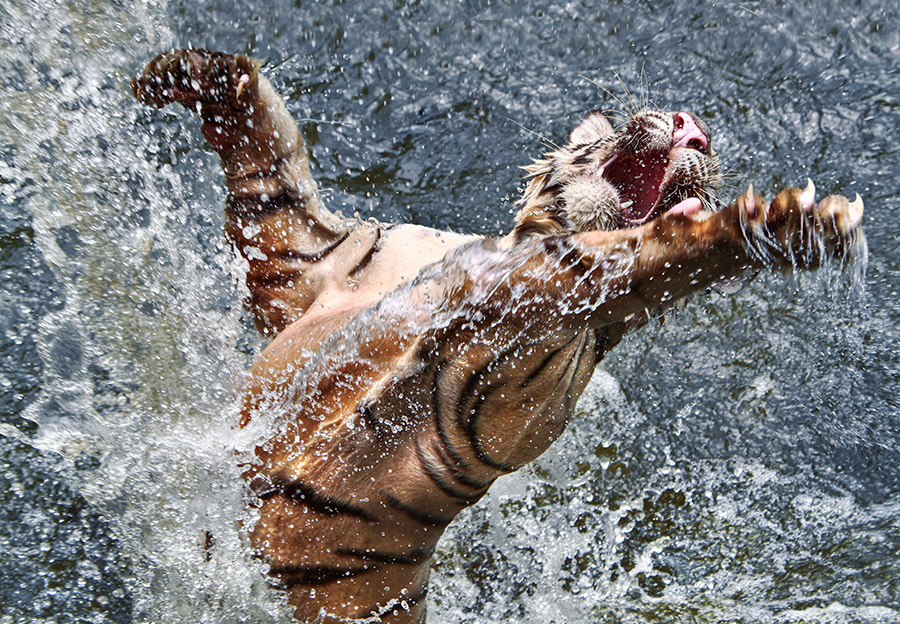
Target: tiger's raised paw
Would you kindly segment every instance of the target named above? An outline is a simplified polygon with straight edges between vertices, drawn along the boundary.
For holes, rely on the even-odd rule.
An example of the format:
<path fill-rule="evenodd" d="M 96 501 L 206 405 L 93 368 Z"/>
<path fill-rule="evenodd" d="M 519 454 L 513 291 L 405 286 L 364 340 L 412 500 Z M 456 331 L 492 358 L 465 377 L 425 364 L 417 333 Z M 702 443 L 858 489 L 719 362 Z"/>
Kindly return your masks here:
<path fill-rule="evenodd" d="M 759 259 L 801 268 L 816 268 L 828 257 L 852 255 L 855 246 L 863 240 L 861 225 L 864 201 L 857 195 L 853 202 L 840 195 L 828 196 L 815 203 L 815 186 L 810 179 L 805 189 L 795 188 L 782 190 L 771 203 L 753 192 L 752 186 L 732 204 L 737 211 L 744 243 Z"/>
<path fill-rule="evenodd" d="M 132 80 L 132 89 L 138 101 L 160 108 L 176 101 L 189 108 L 196 109 L 198 103 L 216 108 L 226 107 L 235 110 L 242 110 L 251 104 L 250 92 L 254 90 L 257 78 L 258 65 L 250 58 L 200 49 L 180 49 L 162 53 L 149 62 L 143 71 Z"/>

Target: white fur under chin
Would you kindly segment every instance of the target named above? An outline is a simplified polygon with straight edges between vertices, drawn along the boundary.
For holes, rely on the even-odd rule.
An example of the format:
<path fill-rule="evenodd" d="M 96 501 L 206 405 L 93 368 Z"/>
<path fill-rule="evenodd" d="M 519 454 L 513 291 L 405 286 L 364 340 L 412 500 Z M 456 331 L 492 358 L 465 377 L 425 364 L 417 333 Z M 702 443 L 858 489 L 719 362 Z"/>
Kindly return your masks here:
<path fill-rule="evenodd" d="M 577 231 L 610 230 L 617 226 L 619 209 L 618 194 L 614 187 L 606 181 L 600 179 L 587 177 L 569 182 L 561 193 L 561 197 L 565 204 L 566 216 L 571 220 Z"/>

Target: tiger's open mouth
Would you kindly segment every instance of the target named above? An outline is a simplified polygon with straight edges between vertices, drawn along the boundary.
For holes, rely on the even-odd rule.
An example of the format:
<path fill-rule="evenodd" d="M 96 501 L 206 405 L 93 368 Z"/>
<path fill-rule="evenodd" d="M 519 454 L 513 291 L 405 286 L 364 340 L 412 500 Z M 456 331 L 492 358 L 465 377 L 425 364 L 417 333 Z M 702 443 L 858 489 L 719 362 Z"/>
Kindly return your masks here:
<path fill-rule="evenodd" d="M 716 192 L 720 185 L 718 158 L 710 147 L 710 135 L 705 123 L 691 113 L 645 110 L 634 114 L 629 121 L 617 129 L 598 111 L 591 112 L 571 133 L 569 144 L 552 151 L 526 168 L 531 178 L 520 202 L 521 207 L 517 216 L 516 236 L 565 230 L 571 231 L 612 230 L 642 226 L 663 215 L 667 218 L 700 218 L 703 210 L 710 212 L 716 209 Z"/>
<path fill-rule="evenodd" d="M 629 224 L 636 225 L 644 222 L 655 214 L 662 195 L 662 189 L 666 176 L 666 171 L 669 161 L 668 154 L 663 152 L 651 152 L 636 154 L 617 154 L 602 164 L 595 174 L 606 180 L 617 190 L 622 208 L 622 218 Z"/>
<path fill-rule="evenodd" d="M 685 112 L 672 113 L 672 128 L 671 143 L 668 149 L 658 149 L 633 153 L 616 153 L 601 164 L 595 174 L 615 188 L 619 199 L 621 222 L 631 226 L 639 225 L 664 212 L 691 214 L 700 209 L 702 203 L 698 198 L 681 196 L 673 205 L 668 205 L 680 195 L 669 192 L 673 182 L 670 165 L 680 158 L 674 150 L 693 150 L 708 157 L 710 153 L 708 130 L 695 116 Z"/>

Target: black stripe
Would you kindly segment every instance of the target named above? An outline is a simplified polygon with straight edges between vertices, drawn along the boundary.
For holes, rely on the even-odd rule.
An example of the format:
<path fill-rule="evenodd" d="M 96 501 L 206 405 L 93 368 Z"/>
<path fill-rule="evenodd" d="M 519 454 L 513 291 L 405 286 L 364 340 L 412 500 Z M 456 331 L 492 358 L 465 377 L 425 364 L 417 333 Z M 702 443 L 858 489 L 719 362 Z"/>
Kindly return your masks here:
<path fill-rule="evenodd" d="M 391 564 L 412 565 L 422 563 L 428 561 L 434 552 L 434 547 L 424 549 L 415 549 L 406 554 L 398 554 L 386 553 L 371 549 L 357 549 L 349 548 L 337 550 L 337 554 L 354 557 L 383 564 Z"/>
<path fill-rule="evenodd" d="M 452 460 L 461 468 L 468 469 L 468 466 L 462 457 L 458 456 L 452 447 L 443 424 L 443 417 L 441 412 L 439 396 L 440 379 L 443 373 L 443 366 L 436 371 L 431 393 L 432 403 L 432 409 L 439 437 L 445 450 Z"/>
<path fill-rule="evenodd" d="M 539 196 L 550 195 L 556 197 L 560 192 L 562 187 L 560 182 L 554 182 L 554 183 L 546 185 L 540 192 Z"/>
<path fill-rule="evenodd" d="M 571 223 L 567 217 L 563 213 L 555 212 L 550 215 L 550 217 L 561 229 L 566 230 L 570 229 Z"/>
<path fill-rule="evenodd" d="M 349 277 L 353 277 L 357 273 L 367 266 L 373 258 L 375 253 L 380 250 L 380 242 L 382 235 L 382 231 L 380 227 L 376 229 L 376 234 L 375 239 L 371 247 L 356 266 L 348 274 Z"/>
<path fill-rule="evenodd" d="M 434 447 L 441 461 L 451 472 L 456 480 L 465 485 L 471 487 L 480 491 L 478 495 L 482 496 L 493 482 L 493 478 L 490 482 L 484 482 L 473 479 L 465 474 L 453 463 L 452 459 L 447 457 L 444 453 L 444 449 L 439 445 L 435 445 Z"/>
<path fill-rule="evenodd" d="M 482 393 L 470 409 L 471 416 L 465 431 L 475 455 L 481 462 L 497 470 L 508 473 L 515 471 L 517 467 L 492 459 L 482 447 L 478 439 L 476 430 L 477 422 L 480 416 L 481 408 L 489 395 Z"/>
<path fill-rule="evenodd" d="M 371 406 L 365 406 L 359 405 L 356 410 L 362 421 L 365 427 L 374 432 L 379 439 L 386 440 L 391 439 L 391 433 L 384 423 L 378 420 L 372 412 Z"/>
<path fill-rule="evenodd" d="M 229 193 L 227 200 L 227 207 L 234 214 L 241 217 L 252 219 L 260 219 L 289 208 L 295 208 L 302 209 L 306 202 L 302 196 L 294 189 L 286 189 L 277 195 L 269 196 L 264 200 L 262 198 L 265 193 L 255 193 L 241 194 Z M 255 178 L 263 176 L 252 176 Z"/>
<path fill-rule="evenodd" d="M 300 501 L 315 510 L 328 515 L 348 515 L 372 522 L 378 522 L 378 518 L 361 507 L 334 498 L 320 493 L 307 484 L 297 480 L 282 486 L 284 495 L 294 500 Z"/>
<path fill-rule="evenodd" d="M 545 253 L 557 259 L 562 265 L 565 268 L 573 270 L 578 277 L 583 277 L 593 266 L 593 261 L 573 244 L 569 237 L 565 236 L 551 236 L 543 239 L 542 243 Z"/>
<path fill-rule="evenodd" d="M 541 235 L 545 233 L 543 227 L 527 222 L 516 225 L 515 230 L 516 242 L 520 243 L 529 236 L 534 235 Z"/>
<path fill-rule="evenodd" d="M 595 363 L 599 363 L 603 358 L 610 347 L 610 339 L 609 332 L 604 328 L 600 328 L 595 330 L 594 329 L 595 344 L 594 342 Z"/>
<path fill-rule="evenodd" d="M 446 527 L 451 522 L 453 518 L 445 518 L 431 515 L 426 512 L 412 508 L 391 495 L 386 495 L 386 500 L 389 505 L 395 509 L 405 514 L 417 522 L 437 527 Z"/>
<path fill-rule="evenodd" d="M 568 236 L 560 235 L 546 237 L 541 241 L 544 249 L 545 253 L 558 259 L 562 260 L 575 249 L 574 245 Z"/>
<path fill-rule="evenodd" d="M 590 151 L 584 151 L 576 156 L 572 161 L 571 164 L 575 166 L 579 166 L 584 165 L 590 162 L 594 154 Z M 583 145 L 578 147 L 584 147 Z"/>
<path fill-rule="evenodd" d="M 574 355 L 568 363 L 566 370 L 554 386 L 550 394 L 553 395 L 565 379 L 566 389 L 566 393 L 570 389 L 575 375 L 577 373 L 581 359 L 586 349 L 588 333 L 585 332 L 581 334 L 581 341 Z"/>
<path fill-rule="evenodd" d="M 267 499 L 280 494 L 294 501 L 302 503 L 313 510 L 330 516 L 347 515 L 371 522 L 377 523 L 379 521 L 377 517 L 366 510 L 351 503 L 339 500 L 316 491 L 313 487 L 299 480 L 286 480 L 276 477 L 268 478 L 271 486 L 266 488 L 264 484 L 265 479 L 258 477 L 254 481 L 259 480 L 259 484 L 253 489 L 257 491 L 257 496 L 262 499 Z"/>
<path fill-rule="evenodd" d="M 468 380 L 459 395 L 457 413 L 457 423 L 459 427 L 468 432 L 469 426 L 471 419 L 466 417 L 471 415 L 470 414 L 474 406 L 467 406 L 471 399 L 476 399 L 476 391 L 480 383 L 484 382 L 485 375 L 493 363 L 500 359 L 499 356 L 496 360 L 492 360 L 480 369 L 470 375 Z M 483 398 L 483 394 L 479 395 Z"/>
<path fill-rule="evenodd" d="M 264 474 L 258 474 L 250 481 L 249 486 L 258 498 L 265 500 L 274 496 L 280 493 L 280 488 L 274 485 L 269 477 Z"/>
<path fill-rule="evenodd" d="M 475 397 L 478 384 L 484 382 L 487 374 L 494 371 L 511 358 L 519 354 L 523 345 L 514 342 L 511 346 L 494 358 L 490 360 L 480 369 L 471 375 L 459 396 L 458 403 L 457 417 L 459 426 L 467 431 L 471 426 L 471 421 L 466 419 L 466 412 L 471 411 L 473 407 L 466 409 L 466 405 L 471 398 Z M 481 394 L 480 399 L 482 403 L 486 395 Z"/>
<path fill-rule="evenodd" d="M 571 345 L 572 340 L 548 354 L 545 358 L 525 379 L 518 387 L 522 388 L 526 387 L 543 372 L 549 363 L 564 349 Z"/>
<path fill-rule="evenodd" d="M 431 464 L 422 449 L 419 438 L 415 438 L 415 444 L 418 458 L 427 475 L 438 487 L 441 491 L 450 496 L 470 504 L 478 500 L 483 494 L 483 492 L 472 494 L 461 492 L 455 489 L 449 484 L 444 481 Z"/>
<path fill-rule="evenodd" d="M 440 386 L 440 379 L 443 374 L 443 366 L 436 371 L 432 391 L 432 409 L 441 445 L 450 459 L 449 462 L 440 447 L 436 447 L 443 463 L 450 469 L 456 479 L 465 485 L 475 488 L 486 489 L 493 483 L 493 479 L 487 482 L 478 481 L 467 476 L 461 471 L 470 469 L 466 461 L 456 452 L 451 444 L 443 423 L 444 419 L 440 405 L 438 394 Z"/>
<path fill-rule="evenodd" d="M 519 350 L 520 345 L 514 345 L 489 363 L 475 374 L 471 376 L 460 396 L 457 416 L 459 424 L 463 429 L 477 458 L 483 463 L 494 469 L 507 473 L 515 471 L 518 467 L 492 459 L 481 446 L 477 438 L 476 427 L 480 414 L 481 408 L 489 396 L 488 389 L 476 396 L 477 383 L 484 381 L 485 374 L 489 369 L 500 365 L 502 360 L 508 359 L 514 352 Z M 467 409 L 470 396 L 475 399 Z"/>
<path fill-rule="evenodd" d="M 557 355 L 563 350 L 571 346 L 577 338 L 581 339 L 575 356 L 566 363 L 566 369 L 560 377 L 549 394 L 553 395 L 565 379 L 566 387 L 571 387 L 572 379 L 577 371 L 587 343 L 587 333 L 580 333 L 572 340 L 555 350 L 544 359 L 536 370 L 532 372 L 519 387 L 525 387 L 538 375 L 539 375 L 552 360 Z M 468 434 L 474 452 L 478 459 L 488 465 L 507 472 L 512 472 L 518 467 L 492 459 L 480 444 L 476 430 L 477 422 L 480 415 L 481 409 L 488 396 L 483 394 L 471 409 L 475 412 L 471 416 Z"/>
<path fill-rule="evenodd" d="M 296 260 L 303 262 L 315 263 L 320 261 L 332 252 L 346 240 L 351 233 L 345 231 L 335 242 L 316 252 L 312 253 L 306 253 L 295 250 L 287 250 L 277 255 L 283 259 Z"/>
<path fill-rule="evenodd" d="M 300 584 L 312 586 L 326 584 L 338 580 L 355 577 L 378 569 L 381 566 L 372 564 L 353 568 L 342 568 L 330 566 L 272 566 L 269 571 L 270 575 L 279 577 L 278 585 L 285 588 Z"/>
<path fill-rule="evenodd" d="M 543 369 L 551 359 L 561 351 L 571 346 L 575 339 L 581 338 L 580 343 L 574 356 L 567 361 L 565 369 L 547 396 L 553 396 L 564 382 L 566 388 L 570 388 L 575 374 L 578 370 L 579 364 L 587 345 L 587 333 L 581 333 L 563 346 L 556 350 L 541 362 L 539 369 Z M 472 417 L 472 433 L 471 437 L 472 447 L 477 457 L 486 464 L 491 465 L 508 472 L 514 471 L 518 468 L 492 459 L 482 447 L 477 438 L 475 431 L 476 424 L 480 413 L 480 406 L 475 408 L 475 413 Z M 541 371 L 539 370 L 529 375 L 529 381 Z M 480 405 L 484 402 L 483 396 Z M 528 384 L 526 382 L 522 387 Z"/>

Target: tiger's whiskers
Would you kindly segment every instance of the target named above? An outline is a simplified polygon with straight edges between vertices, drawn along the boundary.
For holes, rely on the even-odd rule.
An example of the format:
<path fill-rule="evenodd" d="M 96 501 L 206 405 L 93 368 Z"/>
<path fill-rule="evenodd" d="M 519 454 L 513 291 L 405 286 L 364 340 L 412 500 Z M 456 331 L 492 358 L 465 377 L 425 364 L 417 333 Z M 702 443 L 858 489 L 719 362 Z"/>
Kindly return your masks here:
<path fill-rule="evenodd" d="M 498 115 L 513 123 L 523 130 L 541 139 L 545 146 L 558 150 L 562 148 L 560 146 L 542 134 L 529 128 L 508 116 L 498 112 Z"/>
<path fill-rule="evenodd" d="M 628 104 L 600 83 L 582 74 L 578 74 L 579 77 L 599 88 L 610 97 L 614 99 L 623 109 L 627 115 L 627 118 L 633 117 L 635 111 L 630 108 Z"/>

